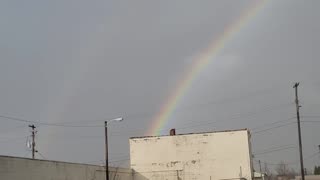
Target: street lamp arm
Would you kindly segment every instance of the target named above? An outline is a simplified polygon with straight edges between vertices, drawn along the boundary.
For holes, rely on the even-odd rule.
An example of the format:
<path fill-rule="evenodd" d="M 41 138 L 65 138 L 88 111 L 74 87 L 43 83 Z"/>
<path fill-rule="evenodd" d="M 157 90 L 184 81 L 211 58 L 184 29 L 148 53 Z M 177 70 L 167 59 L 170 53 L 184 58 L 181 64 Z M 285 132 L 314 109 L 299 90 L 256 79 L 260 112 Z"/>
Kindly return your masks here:
<path fill-rule="evenodd" d="M 115 121 L 119 122 L 124 120 L 122 119 L 124 118 L 120 117 L 118 118 L 107 120 L 105 121 L 105 125 L 107 125 L 112 122 Z"/>

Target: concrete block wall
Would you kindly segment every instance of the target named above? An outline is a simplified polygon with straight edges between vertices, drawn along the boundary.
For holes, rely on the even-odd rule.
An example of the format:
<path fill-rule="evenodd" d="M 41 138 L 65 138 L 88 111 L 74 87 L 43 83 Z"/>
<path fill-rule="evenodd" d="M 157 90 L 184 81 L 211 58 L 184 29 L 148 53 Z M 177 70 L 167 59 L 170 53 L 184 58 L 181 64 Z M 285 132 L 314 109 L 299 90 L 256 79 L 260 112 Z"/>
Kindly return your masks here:
<path fill-rule="evenodd" d="M 100 166 L 81 164 L 61 162 L 54 161 L 38 160 L 34 160 L 25 158 L 21 158 L 4 156 L 0 156 L 0 180 L 105 180 L 105 171 L 104 167 Z M 109 174 L 110 180 L 132 180 L 133 176 L 131 169 L 121 168 L 116 168 L 110 167 L 109 169 L 110 173 Z"/>

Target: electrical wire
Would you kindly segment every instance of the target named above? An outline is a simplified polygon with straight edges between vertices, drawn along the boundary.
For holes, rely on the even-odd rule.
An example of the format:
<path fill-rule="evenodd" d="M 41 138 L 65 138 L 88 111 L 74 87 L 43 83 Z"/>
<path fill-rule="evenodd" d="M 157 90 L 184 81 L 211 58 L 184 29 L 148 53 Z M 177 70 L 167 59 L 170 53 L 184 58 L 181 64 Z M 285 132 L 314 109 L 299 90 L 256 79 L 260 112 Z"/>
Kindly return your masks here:
<path fill-rule="evenodd" d="M 301 116 L 301 118 L 320 118 L 320 116 L 314 115 L 309 116 L 311 115 L 307 116 Z"/>
<path fill-rule="evenodd" d="M 28 123 L 32 123 L 46 126 L 65 127 L 105 127 L 102 125 L 74 125 L 69 123 L 77 123 L 79 124 L 80 122 L 85 123 L 90 123 L 100 121 L 104 121 L 108 118 L 105 118 L 98 120 L 83 121 L 73 122 L 54 123 L 48 123 L 37 121 L 28 120 L 20 118 L 13 117 L 2 115 L 0 115 L 0 118 L 3 118 L 21 122 Z M 259 113 L 268 111 L 272 110 L 277 109 L 280 107 L 285 106 L 292 104 L 293 103 L 284 103 L 286 104 L 282 104 L 272 107 L 263 108 L 262 110 L 257 112 L 252 112 L 233 115 L 235 116 L 228 119 L 235 119 L 242 118 L 258 114 Z M 133 117 L 127 116 L 126 117 L 126 118 L 130 119 Z M 207 105 L 209 103 L 207 103 L 203 105 Z M 200 106 L 202 105 L 197 105 Z"/>
<path fill-rule="evenodd" d="M 296 119 L 296 117 L 292 117 L 284 120 L 281 120 L 270 123 L 265 124 L 260 126 L 256 126 L 256 127 L 250 129 L 253 131 L 257 129 L 264 128 L 266 126 L 277 124 L 283 122 L 290 121 L 294 119 Z"/>
<path fill-rule="evenodd" d="M 9 133 L 13 132 L 13 131 L 18 129 L 28 127 L 25 125 L 19 125 L 21 126 L 17 126 L 12 128 L 8 128 L 4 129 L 4 132 L 2 129 L 0 133 L 3 134 L 3 133 L 7 133 L 11 132 Z"/>
<path fill-rule="evenodd" d="M 16 121 L 27 123 L 39 124 L 40 125 L 48 126 L 65 127 L 104 127 L 103 125 L 99 126 L 95 125 L 66 125 L 62 123 L 47 123 L 35 121 L 28 120 L 19 118 L 6 116 L 0 115 L 0 118 L 3 118 L 11 120 Z"/>
<path fill-rule="evenodd" d="M 36 153 L 40 155 L 44 160 L 46 160 L 48 159 L 44 157 L 40 152 L 36 151 Z"/>
<path fill-rule="evenodd" d="M 281 125 L 266 129 L 258 131 L 253 131 L 252 134 L 260 134 L 264 132 L 265 132 L 278 128 L 287 126 L 297 123 L 295 122 L 292 122 L 288 123 Z"/>
<path fill-rule="evenodd" d="M 309 160 L 315 156 L 319 154 L 319 152 L 317 152 L 315 153 L 310 155 L 302 159 L 305 161 Z M 301 162 L 299 161 L 292 161 L 294 162 L 285 163 L 283 164 L 290 165 L 298 164 Z M 283 163 L 272 163 L 266 162 L 264 161 L 265 164 L 274 166 L 276 165 L 280 165 Z M 255 162 L 259 162 L 260 161 L 254 160 Z"/>
<path fill-rule="evenodd" d="M 23 140 L 31 136 L 24 136 L 22 137 L 15 137 L 3 139 L 0 140 L 0 142 L 11 142 L 19 140 Z"/>
<path fill-rule="evenodd" d="M 320 123 L 320 121 L 301 121 L 301 122 L 314 123 Z"/>
<path fill-rule="evenodd" d="M 194 127 L 208 125 L 217 123 L 220 121 L 192 121 L 191 123 L 197 122 L 198 124 L 190 126 L 180 128 L 178 127 L 175 129 L 186 129 Z M 241 118 L 246 118 L 251 116 L 254 115 L 259 114 L 256 112 L 248 112 L 250 113 L 245 113 L 234 115 L 234 116 L 227 119 L 227 121 L 235 120 Z M 263 108 L 263 109 L 259 111 L 259 113 L 263 112 L 267 112 L 265 110 L 269 111 L 272 110 L 276 109 L 280 106 L 276 106 L 272 108 L 268 107 L 269 108 Z M 134 130 L 128 131 L 126 132 L 136 133 L 141 132 L 146 130 L 144 129 L 136 129 Z M 120 135 L 124 135 L 123 132 L 119 132 L 113 131 L 111 133 L 114 135 L 116 135 L 117 132 Z M 162 129 L 161 132 L 164 132 L 169 130 L 171 129 Z M 289 105 L 293 103 L 285 103 L 287 104 L 282 104 L 282 106 L 285 105 Z M 289 118 L 292 119 L 294 118 Z M 283 120 L 286 121 L 288 120 Z M 190 124 L 189 122 L 188 124 Z M 268 125 L 267 123 L 266 125 Z M 200 122 L 202 123 L 199 123 Z"/>
<path fill-rule="evenodd" d="M 256 156 L 258 155 L 269 154 L 275 152 L 281 151 L 289 149 L 295 149 L 298 147 L 296 146 L 290 146 L 292 147 L 288 147 L 276 149 L 268 151 L 255 153 L 252 155 Z"/>
<path fill-rule="evenodd" d="M 253 154 L 267 151 L 280 148 L 291 146 L 295 146 L 295 144 L 285 144 L 287 145 L 274 146 L 266 149 L 260 150 L 259 150 L 254 153 Z"/>

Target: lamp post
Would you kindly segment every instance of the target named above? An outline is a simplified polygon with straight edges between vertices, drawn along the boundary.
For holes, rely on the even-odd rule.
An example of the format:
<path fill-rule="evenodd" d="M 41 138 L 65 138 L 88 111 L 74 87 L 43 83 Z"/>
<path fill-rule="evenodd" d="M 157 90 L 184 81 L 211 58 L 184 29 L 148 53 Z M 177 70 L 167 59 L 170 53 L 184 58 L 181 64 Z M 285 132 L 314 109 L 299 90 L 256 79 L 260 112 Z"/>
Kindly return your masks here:
<path fill-rule="evenodd" d="M 119 117 L 121 118 L 117 118 L 105 121 L 105 166 L 106 180 L 109 180 L 109 175 L 108 160 L 108 136 L 107 125 L 112 122 L 115 121 L 119 122 L 123 120 L 123 118 Z"/>

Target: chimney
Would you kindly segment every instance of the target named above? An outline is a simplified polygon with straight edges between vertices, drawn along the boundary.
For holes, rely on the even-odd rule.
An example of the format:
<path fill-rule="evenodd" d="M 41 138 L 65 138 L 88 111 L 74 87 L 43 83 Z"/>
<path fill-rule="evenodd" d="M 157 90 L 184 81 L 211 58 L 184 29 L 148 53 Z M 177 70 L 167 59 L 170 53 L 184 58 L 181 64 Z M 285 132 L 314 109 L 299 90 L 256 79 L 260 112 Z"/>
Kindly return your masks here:
<path fill-rule="evenodd" d="M 170 136 L 175 136 L 176 134 L 176 133 L 175 129 L 171 129 L 170 132 Z"/>

